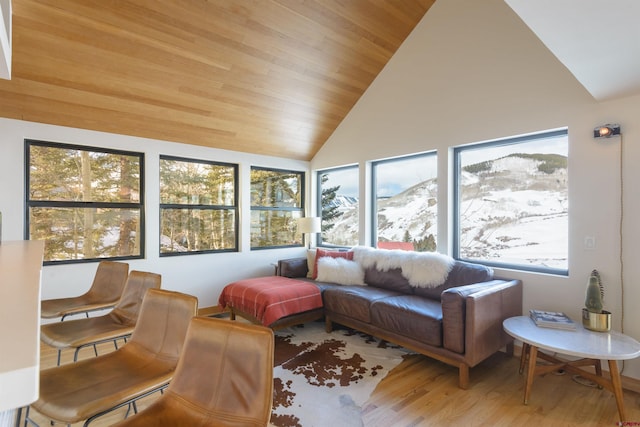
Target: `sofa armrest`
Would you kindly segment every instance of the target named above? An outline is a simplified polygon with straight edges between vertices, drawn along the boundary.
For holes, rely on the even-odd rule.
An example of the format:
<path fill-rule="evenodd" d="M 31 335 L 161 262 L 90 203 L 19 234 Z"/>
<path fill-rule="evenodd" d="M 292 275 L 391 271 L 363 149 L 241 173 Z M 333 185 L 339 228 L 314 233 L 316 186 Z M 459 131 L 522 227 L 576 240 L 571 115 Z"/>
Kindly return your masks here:
<path fill-rule="evenodd" d="M 276 275 L 291 278 L 295 278 L 306 277 L 308 272 L 307 259 L 306 257 L 301 257 L 297 258 L 293 258 L 281 260 L 278 261 L 276 271 Z"/>
<path fill-rule="evenodd" d="M 465 355 L 465 359 L 470 366 L 474 366 L 510 342 L 511 338 L 503 331 L 502 323 L 506 318 L 522 315 L 522 282 L 518 280 L 494 280 L 486 282 L 451 288 L 442 293 L 443 331 L 443 346 L 452 351 Z"/>

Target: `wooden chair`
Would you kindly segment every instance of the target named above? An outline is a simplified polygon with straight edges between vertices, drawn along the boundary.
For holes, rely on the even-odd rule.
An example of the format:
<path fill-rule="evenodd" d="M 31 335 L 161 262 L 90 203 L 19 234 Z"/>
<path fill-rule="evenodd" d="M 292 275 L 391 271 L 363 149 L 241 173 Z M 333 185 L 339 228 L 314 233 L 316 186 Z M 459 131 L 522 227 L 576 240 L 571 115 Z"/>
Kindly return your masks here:
<path fill-rule="evenodd" d="M 197 298 L 177 292 L 158 289 L 149 289 L 144 298 L 138 320 L 130 340 L 124 345 L 113 352 L 93 358 L 44 370 L 40 374 L 40 398 L 27 409 L 25 422 L 35 423 L 29 417 L 30 410 L 34 409 L 47 418 L 70 424 L 85 420 L 85 427 L 94 419 L 119 407 L 133 403 L 138 399 L 165 388 L 173 376 L 191 318 L 197 314 Z"/>
<path fill-rule="evenodd" d="M 86 293 L 75 297 L 62 298 L 45 300 L 41 301 L 41 318 L 53 318 L 60 317 L 63 321 L 67 316 L 81 313 L 85 313 L 88 318 L 88 313 L 92 311 L 111 308 L 115 306 L 121 297 L 128 275 L 129 266 L 127 263 L 111 261 L 101 261 L 98 265 L 94 279 L 90 288 Z"/>
<path fill-rule="evenodd" d="M 273 389 L 274 338 L 272 330 L 266 327 L 219 319 L 198 317 L 192 320 L 174 378 L 162 396 L 143 411 L 118 423 L 117 427 L 147 427 L 214 426 L 219 427 L 268 426 L 272 407 Z"/>
<path fill-rule="evenodd" d="M 96 344 L 113 341 L 117 350 L 117 339 L 126 339 L 133 331 L 137 321 L 143 298 L 147 290 L 153 288 L 159 289 L 161 285 L 161 276 L 155 273 L 135 271 L 130 272 L 120 300 L 113 310 L 106 315 L 47 324 L 41 326 L 41 341 L 57 349 L 58 353 L 57 364 L 60 365 L 61 353 L 64 348 L 75 348 L 74 363 L 81 348 L 92 345 L 97 356 Z"/>

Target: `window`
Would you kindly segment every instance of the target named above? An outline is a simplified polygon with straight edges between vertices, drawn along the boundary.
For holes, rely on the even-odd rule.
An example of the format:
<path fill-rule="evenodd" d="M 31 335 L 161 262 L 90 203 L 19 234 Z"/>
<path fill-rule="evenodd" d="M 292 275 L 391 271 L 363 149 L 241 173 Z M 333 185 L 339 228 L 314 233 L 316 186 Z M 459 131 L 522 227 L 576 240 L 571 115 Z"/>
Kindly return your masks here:
<path fill-rule="evenodd" d="M 238 251 L 238 215 L 236 186 L 238 171 L 237 165 L 164 156 L 160 156 L 160 256 L 225 251 Z"/>
<path fill-rule="evenodd" d="M 297 230 L 296 219 L 302 217 L 304 213 L 304 173 L 302 172 L 251 167 L 251 248 L 256 249 L 302 245 L 302 236 Z"/>
<path fill-rule="evenodd" d="M 25 140 L 26 180 L 25 239 L 45 241 L 45 264 L 94 260 L 109 258 L 118 259 L 141 258 L 144 253 L 144 209 L 143 178 L 144 154 L 31 140 Z"/>
<path fill-rule="evenodd" d="M 372 162 L 374 201 L 373 241 L 380 248 L 413 250 L 418 251 L 435 251 L 437 238 L 437 154 L 433 152 L 404 157 Z"/>
<path fill-rule="evenodd" d="M 454 149 L 455 167 L 455 239 L 454 254 L 456 258 L 484 263 L 490 265 L 561 274 L 567 274 L 568 264 L 568 181 L 567 168 L 568 138 L 566 129 L 533 135 L 483 143 Z"/>
<path fill-rule="evenodd" d="M 317 180 L 319 200 L 317 205 L 319 210 L 318 216 L 322 218 L 322 233 L 317 245 L 332 246 L 356 246 L 359 242 L 359 170 L 358 165 L 321 171 L 317 171 Z"/>

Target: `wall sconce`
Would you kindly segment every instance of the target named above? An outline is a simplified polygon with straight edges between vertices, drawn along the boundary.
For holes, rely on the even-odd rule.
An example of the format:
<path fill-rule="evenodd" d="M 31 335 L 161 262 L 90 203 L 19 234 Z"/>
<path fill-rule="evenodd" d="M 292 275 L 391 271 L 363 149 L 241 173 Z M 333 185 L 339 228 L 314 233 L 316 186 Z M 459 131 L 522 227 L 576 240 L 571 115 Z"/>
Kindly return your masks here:
<path fill-rule="evenodd" d="M 620 124 L 604 124 L 606 125 L 599 126 L 594 129 L 594 138 L 598 138 L 603 137 L 608 138 L 612 136 L 620 134 Z"/>
<path fill-rule="evenodd" d="M 298 230 L 303 234 L 312 234 L 321 232 L 321 217 L 304 217 L 298 219 L 297 222 Z M 310 248 L 311 238 L 309 237 L 307 241 L 307 245 L 308 249 Z"/>

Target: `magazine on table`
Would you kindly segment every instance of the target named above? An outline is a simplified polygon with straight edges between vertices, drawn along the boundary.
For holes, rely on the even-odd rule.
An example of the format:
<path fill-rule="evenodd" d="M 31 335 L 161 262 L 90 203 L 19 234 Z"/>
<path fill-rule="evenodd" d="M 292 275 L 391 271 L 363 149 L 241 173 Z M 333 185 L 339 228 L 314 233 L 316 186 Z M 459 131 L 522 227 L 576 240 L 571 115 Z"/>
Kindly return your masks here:
<path fill-rule="evenodd" d="M 576 323 L 563 312 L 558 312 L 538 310 L 530 310 L 530 316 L 537 326 L 550 328 L 570 330 L 576 330 Z"/>

